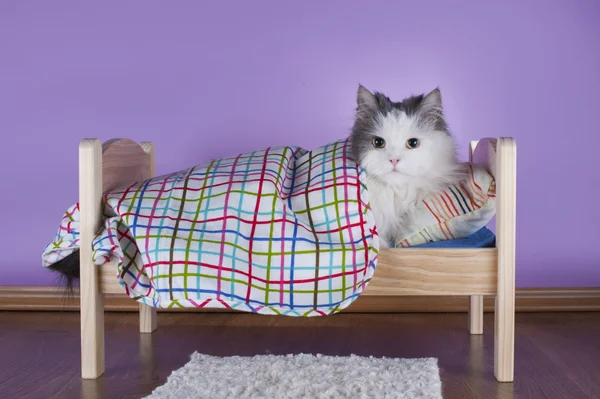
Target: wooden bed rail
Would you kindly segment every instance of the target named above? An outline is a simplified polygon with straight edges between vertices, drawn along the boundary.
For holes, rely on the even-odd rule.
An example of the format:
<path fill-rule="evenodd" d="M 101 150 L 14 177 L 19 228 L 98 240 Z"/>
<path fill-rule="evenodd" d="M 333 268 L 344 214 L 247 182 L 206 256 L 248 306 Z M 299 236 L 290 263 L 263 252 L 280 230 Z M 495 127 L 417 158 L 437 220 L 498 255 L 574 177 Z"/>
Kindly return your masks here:
<path fill-rule="evenodd" d="M 451 295 L 463 296 L 468 295 L 495 295 L 497 286 L 497 252 L 495 248 L 466 249 L 456 248 L 447 248 L 413 249 L 393 249 L 382 251 L 378 260 L 376 273 L 363 295 L 370 296 L 378 295 L 382 296 Z"/>

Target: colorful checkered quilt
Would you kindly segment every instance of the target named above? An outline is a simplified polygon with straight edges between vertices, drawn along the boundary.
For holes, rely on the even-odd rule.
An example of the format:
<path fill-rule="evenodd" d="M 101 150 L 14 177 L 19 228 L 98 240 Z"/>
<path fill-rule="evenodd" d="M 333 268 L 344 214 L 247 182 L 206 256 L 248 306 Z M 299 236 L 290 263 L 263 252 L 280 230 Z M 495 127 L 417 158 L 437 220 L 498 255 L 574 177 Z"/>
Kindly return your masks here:
<path fill-rule="evenodd" d="M 365 175 L 350 155 L 348 140 L 342 140 L 311 151 L 295 147 L 274 148 L 216 160 L 204 165 L 141 182 L 104 194 L 104 227 L 93 242 L 93 261 L 95 265 L 115 262 L 115 277 L 127 295 L 143 303 L 156 307 L 192 307 L 229 308 L 257 313 L 302 316 L 328 315 L 345 309 L 362 293 L 375 270 L 378 248 L 378 238 L 368 200 Z M 47 246 L 42 257 L 44 266 L 52 265 L 78 248 L 79 207 L 77 203 L 66 212 L 54 241 Z"/>

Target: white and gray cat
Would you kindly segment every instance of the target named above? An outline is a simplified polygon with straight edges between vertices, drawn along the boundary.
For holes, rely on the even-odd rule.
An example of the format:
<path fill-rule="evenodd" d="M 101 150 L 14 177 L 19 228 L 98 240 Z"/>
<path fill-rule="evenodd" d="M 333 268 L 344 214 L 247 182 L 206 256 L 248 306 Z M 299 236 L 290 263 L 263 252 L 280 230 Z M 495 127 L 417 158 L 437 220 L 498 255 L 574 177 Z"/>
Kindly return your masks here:
<path fill-rule="evenodd" d="M 425 95 L 411 96 L 400 102 L 394 102 L 380 92 L 372 93 L 361 85 L 357 93 L 357 112 L 350 139 L 353 155 L 361 167 L 366 170 L 369 197 L 380 239 L 380 247 L 384 248 L 394 246 L 406 231 L 410 231 L 417 205 L 427 196 L 459 182 L 466 177 L 465 164 L 459 163 L 456 158 L 456 147 L 444 117 L 440 90 L 436 89 Z"/>

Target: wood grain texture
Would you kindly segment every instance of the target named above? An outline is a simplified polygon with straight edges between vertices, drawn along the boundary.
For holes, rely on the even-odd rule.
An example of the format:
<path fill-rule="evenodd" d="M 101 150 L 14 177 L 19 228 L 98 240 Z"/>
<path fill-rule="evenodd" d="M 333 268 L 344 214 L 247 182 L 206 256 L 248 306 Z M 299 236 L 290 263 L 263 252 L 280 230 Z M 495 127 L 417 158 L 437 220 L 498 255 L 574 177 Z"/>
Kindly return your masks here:
<path fill-rule="evenodd" d="M 600 312 L 600 287 L 579 288 L 569 287 L 555 288 L 516 288 L 516 312 Z M 468 313 L 469 296 L 361 296 L 343 313 Z M 75 312 L 79 311 L 79 299 L 78 290 L 73 297 L 66 297 L 65 292 L 56 287 L 37 286 L 0 286 L 0 311 L 48 311 Z M 117 294 L 104 294 L 105 312 L 138 312 L 138 303 L 127 297 L 121 292 Z M 194 309 L 190 308 L 174 309 L 159 309 L 158 313 L 231 313 L 220 309 Z M 484 312 L 494 312 L 495 296 L 484 296 L 483 307 Z"/>
<path fill-rule="evenodd" d="M 151 177 L 151 159 L 142 146 L 129 139 L 120 138 L 107 141 L 102 145 L 102 184 L 103 192 L 105 192 L 129 185 L 133 183 L 145 180 Z"/>
<path fill-rule="evenodd" d="M 95 379 L 105 372 L 104 351 L 104 313 L 103 298 L 100 290 L 98 273 L 92 261 L 92 241 L 100 226 L 102 214 L 102 195 L 103 191 L 102 160 L 102 147 L 99 140 L 93 139 L 83 139 L 79 147 L 79 195 L 80 217 L 80 269 L 81 311 L 80 327 L 81 331 L 81 371 L 83 379 Z"/>
<path fill-rule="evenodd" d="M 496 291 L 496 273 L 497 257 L 495 248 L 464 249 L 452 248 L 433 248 L 429 249 L 408 248 L 404 249 L 392 249 L 381 251 L 377 265 L 377 270 L 363 295 L 472 295 L 476 294 L 485 295 L 493 295 Z"/>
<path fill-rule="evenodd" d="M 140 303 L 139 304 L 139 329 L 140 333 L 152 333 L 157 327 L 157 309 L 153 307 Z"/>
<path fill-rule="evenodd" d="M 484 304 L 484 297 L 481 295 L 471 295 L 469 298 L 468 316 L 469 318 L 469 332 L 474 335 L 483 333 L 483 326 Z"/>
<path fill-rule="evenodd" d="M 148 178 L 155 177 L 156 175 L 156 147 L 154 143 L 147 141 L 140 142 L 140 146 L 147 156 L 148 158 Z"/>
<path fill-rule="evenodd" d="M 318 353 L 347 356 L 353 354 L 365 356 L 415 358 L 432 356 L 438 358 L 444 398 L 474 399 L 550 398 L 597 398 L 600 391 L 600 345 L 596 345 L 600 332 L 600 313 L 585 312 L 579 313 L 518 314 L 516 320 L 515 384 L 499 384 L 494 379 L 493 340 L 494 317 L 488 313 L 484 318 L 484 335 L 469 335 L 465 328 L 467 314 L 348 314 L 341 317 L 303 318 L 233 314 L 161 314 L 161 327 L 154 334 L 137 334 L 137 314 L 106 313 L 107 372 L 98 380 L 82 380 L 79 376 L 79 314 L 67 312 L 0 312 L 0 349 L 3 364 L 10 367 L 0 367 L 0 397 L 8 399 L 58 398 L 62 399 L 141 398 L 166 381 L 172 371 L 183 366 L 194 351 L 216 356 L 305 353 Z"/>
<path fill-rule="evenodd" d="M 113 262 L 110 262 L 98 267 L 97 267 L 100 284 L 100 289 L 103 294 L 125 295 L 121 287 L 118 282 L 117 270 Z"/>

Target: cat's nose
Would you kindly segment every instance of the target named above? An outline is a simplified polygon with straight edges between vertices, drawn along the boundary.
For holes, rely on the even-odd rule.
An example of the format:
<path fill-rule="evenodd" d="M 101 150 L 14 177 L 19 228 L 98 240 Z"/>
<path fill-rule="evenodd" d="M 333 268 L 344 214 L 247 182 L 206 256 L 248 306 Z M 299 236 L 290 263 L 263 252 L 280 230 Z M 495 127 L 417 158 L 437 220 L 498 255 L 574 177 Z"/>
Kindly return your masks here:
<path fill-rule="evenodd" d="M 399 159 L 391 159 L 389 160 L 391 164 L 395 167 L 398 163 L 401 160 Z"/>

